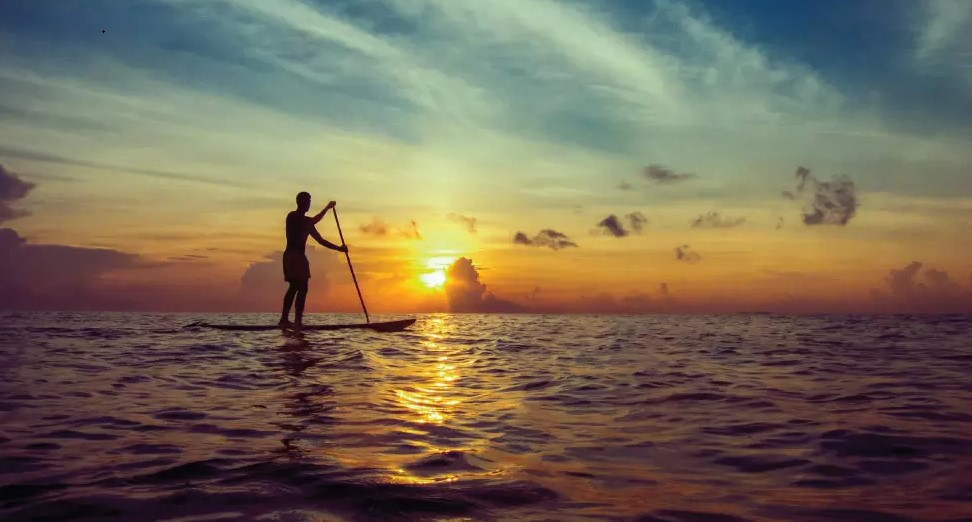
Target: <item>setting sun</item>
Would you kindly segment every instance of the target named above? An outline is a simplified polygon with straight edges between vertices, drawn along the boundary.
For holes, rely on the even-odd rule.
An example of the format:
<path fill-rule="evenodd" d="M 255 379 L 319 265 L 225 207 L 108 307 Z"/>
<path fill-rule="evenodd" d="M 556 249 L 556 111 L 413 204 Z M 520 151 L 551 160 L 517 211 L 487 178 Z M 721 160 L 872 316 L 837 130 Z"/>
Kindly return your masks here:
<path fill-rule="evenodd" d="M 429 273 L 419 275 L 421 280 L 428 288 L 438 288 L 442 287 L 446 280 L 446 276 L 443 269 L 438 269 L 436 271 Z"/>
<path fill-rule="evenodd" d="M 455 261 L 455 257 L 449 256 L 437 256 L 429 258 L 424 265 L 432 271 L 418 275 L 420 280 L 427 288 L 436 289 L 442 288 L 447 279 L 446 273 L 446 269 Z"/>

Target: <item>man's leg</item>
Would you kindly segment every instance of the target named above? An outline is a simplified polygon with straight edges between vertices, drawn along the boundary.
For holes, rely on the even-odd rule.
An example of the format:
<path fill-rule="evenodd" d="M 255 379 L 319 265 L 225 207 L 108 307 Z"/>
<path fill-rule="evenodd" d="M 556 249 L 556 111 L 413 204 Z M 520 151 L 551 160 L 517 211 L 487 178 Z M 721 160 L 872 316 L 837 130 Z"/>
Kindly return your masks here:
<path fill-rule="evenodd" d="M 292 286 L 297 286 L 296 295 L 296 304 L 295 325 L 302 325 L 302 319 L 306 297 L 308 290 L 308 280 L 304 280 L 300 282 L 292 283 Z"/>
<path fill-rule="evenodd" d="M 282 314 L 280 319 L 279 324 L 289 324 L 289 318 L 288 318 L 292 304 L 298 291 L 297 287 L 292 281 L 284 297 Z M 299 304 L 298 311 L 303 308 Z"/>

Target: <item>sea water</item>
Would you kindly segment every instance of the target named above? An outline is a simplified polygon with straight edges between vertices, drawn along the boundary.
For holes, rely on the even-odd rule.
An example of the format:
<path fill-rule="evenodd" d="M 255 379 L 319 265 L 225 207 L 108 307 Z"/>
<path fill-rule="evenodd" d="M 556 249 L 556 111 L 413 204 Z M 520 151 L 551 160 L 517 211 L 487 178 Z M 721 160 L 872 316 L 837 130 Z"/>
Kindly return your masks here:
<path fill-rule="evenodd" d="M 445 520 L 838 521 L 969 520 L 972 515 L 972 318 L 959 316 L 734 316 L 421 315 L 408 332 L 385 334 L 355 330 L 309 333 L 211 331 L 182 327 L 195 321 L 259 324 L 275 320 L 273 315 L 207 316 L 203 315 L 0 313 L 0 520 Z M 361 322 L 359 316 L 308 316 L 307 323 Z"/>

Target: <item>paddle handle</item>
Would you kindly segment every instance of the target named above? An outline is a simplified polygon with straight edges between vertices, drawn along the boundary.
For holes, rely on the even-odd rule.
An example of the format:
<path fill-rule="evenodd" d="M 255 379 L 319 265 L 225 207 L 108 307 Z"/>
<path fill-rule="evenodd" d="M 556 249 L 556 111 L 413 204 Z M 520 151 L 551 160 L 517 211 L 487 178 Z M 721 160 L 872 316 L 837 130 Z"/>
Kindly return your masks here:
<path fill-rule="evenodd" d="M 370 318 L 365 304 L 355 275 L 349 253 L 346 251 L 345 253 L 352 278 L 354 282 L 361 306 L 366 317 L 366 322 L 370 324 Z M 342 245 L 346 247 L 346 245 L 341 228 L 336 207 L 334 207 L 333 212 Z"/>

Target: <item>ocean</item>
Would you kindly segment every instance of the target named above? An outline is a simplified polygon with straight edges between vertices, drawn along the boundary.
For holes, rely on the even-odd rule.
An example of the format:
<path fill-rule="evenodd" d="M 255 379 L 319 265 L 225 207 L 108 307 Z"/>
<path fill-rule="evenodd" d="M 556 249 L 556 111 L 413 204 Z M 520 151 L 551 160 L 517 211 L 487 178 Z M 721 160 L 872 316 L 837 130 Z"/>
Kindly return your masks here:
<path fill-rule="evenodd" d="M 473 520 L 697 522 L 770 521 L 972 521 L 972 318 L 960 316 L 782 316 L 765 314 L 712 316 L 422 315 L 407 332 L 386 334 L 355 330 L 317 333 L 230 332 L 183 328 L 194 321 L 259 324 L 274 321 L 275 315 L 0 313 L 0 520 L 263 520 L 268 521 Z M 306 323 L 361 322 L 358 316 L 310 315 Z"/>

